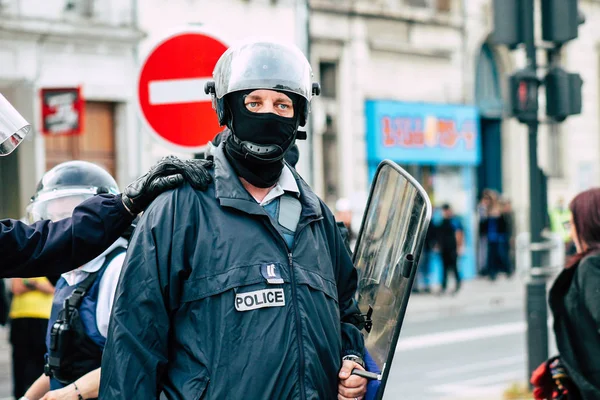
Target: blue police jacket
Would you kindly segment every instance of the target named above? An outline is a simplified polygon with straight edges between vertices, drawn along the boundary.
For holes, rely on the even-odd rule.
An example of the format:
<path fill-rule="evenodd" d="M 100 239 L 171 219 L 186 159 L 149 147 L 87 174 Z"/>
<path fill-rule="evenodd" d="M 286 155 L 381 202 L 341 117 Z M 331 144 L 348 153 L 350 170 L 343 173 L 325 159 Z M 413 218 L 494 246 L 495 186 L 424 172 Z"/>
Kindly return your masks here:
<path fill-rule="evenodd" d="M 224 155 L 222 145 L 215 152 L 214 181 L 206 192 L 196 191 L 188 185 L 163 194 L 146 210 L 131 241 L 115 299 L 109 333 L 102 361 L 101 399 L 130 398 L 156 399 L 161 391 L 170 399 L 335 399 L 338 391 L 338 375 L 343 356 L 349 354 L 364 356 L 364 338 L 356 325 L 360 312 L 354 299 L 357 284 L 357 274 L 331 212 L 296 173 L 302 209 L 292 248 L 288 248 L 285 239 L 266 210 L 257 203 L 244 188 Z"/>

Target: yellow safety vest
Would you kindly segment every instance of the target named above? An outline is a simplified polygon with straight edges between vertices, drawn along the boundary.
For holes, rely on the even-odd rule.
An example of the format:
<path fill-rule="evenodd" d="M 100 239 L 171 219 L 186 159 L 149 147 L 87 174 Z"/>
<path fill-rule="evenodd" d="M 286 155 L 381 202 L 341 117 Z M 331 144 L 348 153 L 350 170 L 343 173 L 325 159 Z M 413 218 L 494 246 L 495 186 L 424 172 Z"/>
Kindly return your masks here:
<path fill-rule="evenodd" d="M 563 239 L 566 242 L 570 241 L 570 211 L 567 209 L 560 209 L 556 208 L 550 211 L 551 228 L 552 232 L 559 234 Z"/>
<path fill-rule="evenodd" d="M 34 318 L 49 319 L 52 306 L 53 295 L 36 290 L 32 290 L 22 294 L 13 296 L 9 316 L 11 319 L 26 318 Z M 39 283 L 48 282 L 47 279 L 42 277 L 43 278 L 31 278 L 30 281 L 35 281 Z"/>

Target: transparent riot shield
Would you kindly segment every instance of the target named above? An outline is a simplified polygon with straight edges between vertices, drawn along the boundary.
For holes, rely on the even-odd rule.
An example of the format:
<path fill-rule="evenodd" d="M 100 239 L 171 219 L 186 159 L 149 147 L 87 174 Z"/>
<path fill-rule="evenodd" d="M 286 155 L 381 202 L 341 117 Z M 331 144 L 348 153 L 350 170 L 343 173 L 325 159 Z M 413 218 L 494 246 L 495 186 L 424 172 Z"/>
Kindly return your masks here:
<path fill-rule="evenodd" d="M 431 219 L 431 203 L 425 191 L 413 177 L 393 162 L 385 160 L 378 167 L 371 189 L 353 257 L 359 275 L 357 297 L 360 310 L 367 316 L 367 323 L 363 331 L 367 353 L 365 360 L 370 371 L 374 373 L 369 378 L 379 380 L 376 399 L 382 398 L 412 287 L 421 251 Z"/>
<path fill-rule="evenodd" d="M 10 154 L 21 142 L 29 132 L 31 130 L 31 126 L 8 101 L 5 97 L 0 94 L 0 156 L 4 156 Z"/>

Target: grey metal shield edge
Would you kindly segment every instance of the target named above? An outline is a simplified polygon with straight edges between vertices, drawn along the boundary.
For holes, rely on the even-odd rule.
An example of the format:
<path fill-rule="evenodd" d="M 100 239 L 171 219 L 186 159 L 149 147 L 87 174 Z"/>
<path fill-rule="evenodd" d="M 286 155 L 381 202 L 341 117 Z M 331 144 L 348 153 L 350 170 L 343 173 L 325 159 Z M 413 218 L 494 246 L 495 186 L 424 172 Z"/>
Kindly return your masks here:
<path fill-rule="evenodd" d="M 10 154 L 22 141 L 31 130 L 31 126 L 1 93 L 0 95 L 0 156 L 4 156 Z"/>
<path fill-rule="evenodd" d="M 392 161 L 384 160 L 378 166 L 367 203 L 353 256 L 354 264 L 358 272 L 358 287 L 356 298 L 361 312 L 368 316 L 369 322 L 363 331 L 367 353 L 365 359 L 371 358 L 377 365 L 377 370 L 370 377 L 381 381 L 375 399 L 382 399 L 415 276 L 422 248 L 431 219 L 432 209 L 428 195 L 419 183 L 408 173 Z"/>

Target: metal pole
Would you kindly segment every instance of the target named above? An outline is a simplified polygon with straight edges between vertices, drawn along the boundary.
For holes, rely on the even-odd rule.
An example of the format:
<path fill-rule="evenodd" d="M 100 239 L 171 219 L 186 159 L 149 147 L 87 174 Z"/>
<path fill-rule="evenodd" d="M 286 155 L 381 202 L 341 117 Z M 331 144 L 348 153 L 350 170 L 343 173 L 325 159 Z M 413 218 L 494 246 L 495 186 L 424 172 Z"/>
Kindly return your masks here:
<path fill-rule="evenodd" d="M 527 343 L 528 351 L 528 379 L 537 366 L 548 358 L 548 340 L 546 290 L 545 278 L 539 272 L 542 266 L 543 256 L 541 252 L 532 250 L 531 254 L 532 260 L 532 280 L 527 284 L 526 293 Z M 537 155 L 539 122 L 537 117 L 528 123 L 529 133 L 529 167 L 530 189 L 530 234 L 532 244 L 541 242 L 547 206 L 543 201 L 544 197 L 542 191 L 542 175 L 538 165 Z M 537 72 L 537 62 L 535 42 L 535 0 L 523 0 L 522 5 L 523 30 L 528 67 Z M 537 99 L 538 94 L 537 85 L 530 95 Z"/>

